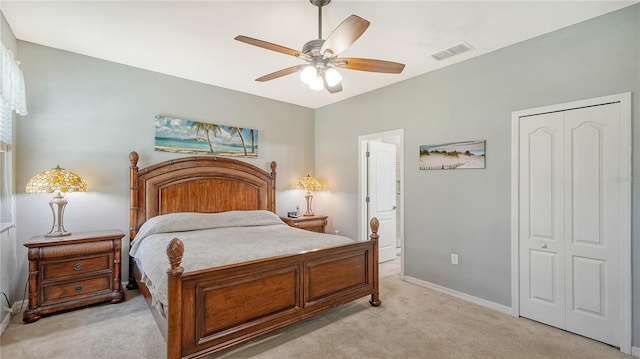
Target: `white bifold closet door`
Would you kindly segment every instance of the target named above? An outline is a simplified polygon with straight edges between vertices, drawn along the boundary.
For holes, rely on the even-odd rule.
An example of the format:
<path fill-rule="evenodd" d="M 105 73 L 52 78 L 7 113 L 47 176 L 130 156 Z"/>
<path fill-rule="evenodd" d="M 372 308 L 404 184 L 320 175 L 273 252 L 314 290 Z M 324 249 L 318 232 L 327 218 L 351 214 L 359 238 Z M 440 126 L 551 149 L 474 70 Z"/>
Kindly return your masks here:
<path fill-rule="evenodd" d="M 616 178 L 620 179 L 620 162 L 619 125 L 621 108 L 619 102 L 520 118 L 519 179 L 520 315 L 613 345 L 620 346 L 620 229 L 621 201 Z"/>

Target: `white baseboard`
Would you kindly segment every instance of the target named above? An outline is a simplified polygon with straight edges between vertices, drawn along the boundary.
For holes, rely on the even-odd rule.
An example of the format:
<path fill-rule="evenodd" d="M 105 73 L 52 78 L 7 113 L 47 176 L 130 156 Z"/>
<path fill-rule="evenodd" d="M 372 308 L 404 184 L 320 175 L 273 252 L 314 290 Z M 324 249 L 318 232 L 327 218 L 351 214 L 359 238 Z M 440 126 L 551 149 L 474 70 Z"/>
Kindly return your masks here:
<path fill-rule="evenodd" d="M 4 331 L 9 324 L 10 321 L 12 317 L 21 314 L 27 307 L 28 302 L 25 298 L 25 300 L 14 302 L 13 307 L 15 312 L 12 315 L 8 313 L 7 314 L 4 318 L 0 324 L 0 337 Z M 19 312 L 16 311 L 20 309 L 23 309 Z"/>
<path fill-rule="evenodd" d="M 408 276 L 404 276 L 404 280 L 411 283 L 438 291 L 452 296 L 487 308 L 492 309 L 505 314 L 512 315 L 512 308 L 490 301 L 480 298 L 442 286 Z"/>
<path fill-rule="evenodd" d="M 4 331 L 9 324 L 10 321 L 12 316 L 8 313 L 7 314 L 2 321 L 2 322 L 0 325 L 0 337 Z"/>
<path fill-rule="evenodd" d="M 640 347 L 638 347 L 632 346 L 631 353 L 632 356 L 640 358 Z"/>
<path fill-rule="evenodd" d="M 28 306 L 28 300 L 26 299 L 23 300 L 14 302 L 13 306 L 14 310 L 14 316 L 20 314 L 26 310 Z M 16 311 L 19 310 L 21 309 L 20 313 Z"/>

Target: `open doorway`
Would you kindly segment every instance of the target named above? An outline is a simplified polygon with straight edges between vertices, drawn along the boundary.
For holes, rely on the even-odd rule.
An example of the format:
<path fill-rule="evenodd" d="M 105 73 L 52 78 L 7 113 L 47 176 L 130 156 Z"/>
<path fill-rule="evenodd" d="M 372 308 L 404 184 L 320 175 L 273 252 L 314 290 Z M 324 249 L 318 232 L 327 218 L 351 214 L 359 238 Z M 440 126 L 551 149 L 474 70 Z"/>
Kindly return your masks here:
<path fill-rule="evenodd" d="M 380 254 L 381 262 L 391 260 L 384 266 L 388 268 L 399 268 L 400 276 L 404 275 L 404 151 L 404 129 L 358 136 L 359 159 L 358 206 L 359 215 L 358 238 L 366 238 L 369 233 L 369 219 L 373 216 L 377 216 L 381 223 L 379 231 L 380 236 Z M 371 175 L 376 172 L 383 174 L 377 176 Z M 393 160 L 389 160 L 388 156 L 393 156 Z M 393 255 L 389 256 L 389 251 L 393 251 Z M 392 237 L 393 244 L 388 243 Z M 393 213 L 393 218 L 389 217 Z M 389 248 L 390 244 L 394 248 Z"/>

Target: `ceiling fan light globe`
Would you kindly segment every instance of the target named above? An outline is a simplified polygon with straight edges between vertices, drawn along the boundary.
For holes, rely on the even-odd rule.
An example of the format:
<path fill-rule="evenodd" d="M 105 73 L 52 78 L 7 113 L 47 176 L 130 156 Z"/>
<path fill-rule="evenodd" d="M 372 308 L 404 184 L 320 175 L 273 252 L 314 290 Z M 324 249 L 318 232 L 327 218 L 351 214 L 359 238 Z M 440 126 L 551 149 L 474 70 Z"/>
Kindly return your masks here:
<path fill-rule="evenodd" d="M 324 89 L 324 86 L 322 78 L 320 76 L 316 76 L 316 77 L 311 83 L 309 86 L 309 88 L 313 90 L 320 91 Z"/>
<path fill-rule="evenodd" d="M 317 77 L 317 71 L 315 67 L 310 65 L 308 66 L 307 66 L 302 70 L 300 74 L 300 78 L 302 82 L 310 86 Z"/>
<path fill-rule="evenodd" d="M 333 87 L 340 83 L 342 79 L 342 77 L 340 73 L 335 69 L 331 67 L 326 70 L 325 75 L 326 80 L 329 87 Z"/>

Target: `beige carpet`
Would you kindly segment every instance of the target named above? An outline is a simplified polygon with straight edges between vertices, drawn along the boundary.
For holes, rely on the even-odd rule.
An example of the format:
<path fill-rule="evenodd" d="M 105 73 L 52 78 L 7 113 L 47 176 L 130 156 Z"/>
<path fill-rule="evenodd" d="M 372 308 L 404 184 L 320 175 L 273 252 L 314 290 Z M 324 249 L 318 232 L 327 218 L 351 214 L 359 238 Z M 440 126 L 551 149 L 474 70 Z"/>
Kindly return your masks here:
<path fill-rule="evenodd" d="M 387 264 L 381 271 L 381 308 L 371 308 L 366 298 L 328 312 L 320 316 L 274 332 L 239 346 L 210 356 L 209 358 L 471 358 L 630 358 L 613 347 L 532 321 L 513 317 L 460 300 L 438 292 L 400 281 L 395 264 Z M 163 358 L 165 354 L 165 343 L 141 295 L 134 291 L 128 291 L 126 302 L 114 305 L 103 304 L 50 316 L 28 325 L 21 322 L 21 316 L 14 317 L 0 339 L 0 359 L 19 358 Z"/>

